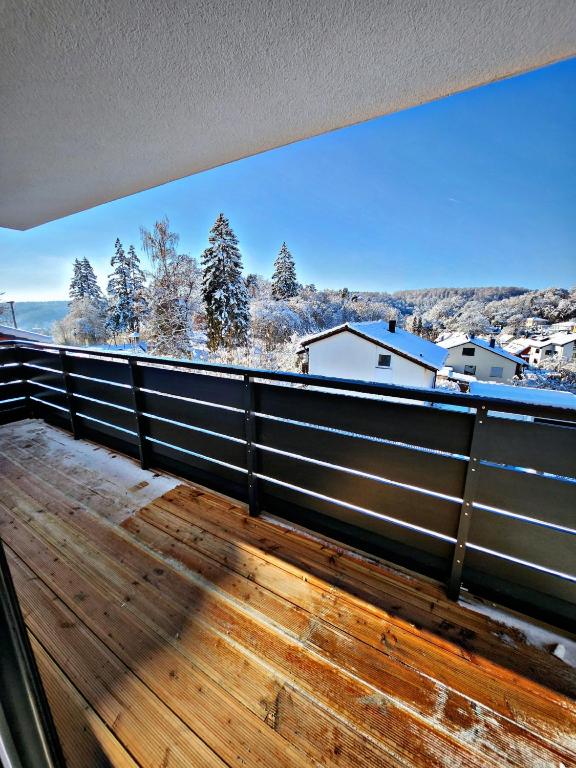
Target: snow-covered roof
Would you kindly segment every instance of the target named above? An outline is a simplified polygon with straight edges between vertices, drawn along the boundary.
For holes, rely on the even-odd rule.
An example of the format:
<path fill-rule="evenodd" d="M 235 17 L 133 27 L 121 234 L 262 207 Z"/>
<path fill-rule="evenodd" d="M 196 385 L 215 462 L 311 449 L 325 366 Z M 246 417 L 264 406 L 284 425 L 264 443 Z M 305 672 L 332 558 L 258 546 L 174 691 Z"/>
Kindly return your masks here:
<path fill-rule="evenodd" d="M 40 334 L 34 332 L 3 325 L 0 324 L 0 335 L 3 335 L 18 339 L 22 339 L 30 341 L 51 342 L 52 338 L 46 335 Z"/>
<path fill-rule="evenodd" d="M 488 340 L 477 337 L 471 337 L 467 334 L 456 334 L 447 339 L 438 342 L 439 346 L 449 349 L 465 344 L 471 344 L 485 349 L 491 352 L 506 358 L 521 365 L 527 365 L 524 360 L 506 351 L 502 348 L 498 346 L 491 346 Z"/>
<path fill-rule="evenodd" d="M 302 346 L 307 346 L 324 338 L 343 331 L 349 331 L 362 336 L 388 349 L 395 351 L 424 366 L 438 370 L 443 367 L 448 353 L 436 344 L 400 328 L 390 331 L 388 321 L 379 320 L 380 321 L 353 322 L 345 323 L 302 340 Z"/>
<path fill-rule="evenodd" d="M 486 397 L 513 400 L 524 403 L 540 405 L 552 405 L 567 408 L 576 408 L 576 395 L 569 392 L 531 387 L 523 387 L 496 383 L 480 382 L 470 382 L 470 394 Z"/>
<path fill-rule="evenodd" d="M 553 334 L 540 337 L 536 339 L 530 339 L 529 342 L 530 342 L 529 346 L 539 348 L 551 345 L 558 346 L 563 346 L 569 343 L 576 341 L 576 334 L 574 333 L 559 332 Z"/>
<path fill-rule="evenodd" d="M 517 339 L 514 339 L 504 346 L 504 350 L 508 352 L 513 355 L 516 355 L 524 350 L 528 349 L 532 344 L 533 339 L 526 337 L 522 337 Z"/>

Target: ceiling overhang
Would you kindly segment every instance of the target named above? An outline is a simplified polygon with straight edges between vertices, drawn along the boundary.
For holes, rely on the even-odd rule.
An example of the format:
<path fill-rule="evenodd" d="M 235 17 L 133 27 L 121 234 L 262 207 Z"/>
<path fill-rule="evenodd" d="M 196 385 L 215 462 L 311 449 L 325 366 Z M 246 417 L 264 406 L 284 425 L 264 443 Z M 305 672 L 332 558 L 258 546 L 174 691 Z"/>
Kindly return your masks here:
<path fill-rule="evenodd" d="M 6 0 L 0 23 L 0 226 L 25 229 L 185 176 L 320 133 L 389 113 L 574 55 L 576 51 L 576 5 L 566 0 L 466 0 L 457 3 L 440 0 L 289 0 L 169 0 L 160 4 L 151 0 L 82 0 Z"/>

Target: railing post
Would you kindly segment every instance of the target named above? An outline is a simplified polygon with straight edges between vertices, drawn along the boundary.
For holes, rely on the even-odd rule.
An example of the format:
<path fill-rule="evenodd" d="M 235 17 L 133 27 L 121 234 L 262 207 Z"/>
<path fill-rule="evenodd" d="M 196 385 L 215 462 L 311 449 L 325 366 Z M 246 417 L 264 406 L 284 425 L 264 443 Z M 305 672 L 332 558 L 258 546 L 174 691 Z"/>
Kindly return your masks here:
<path fill-rule="evenodd" d="M 70 374 L 68 366 L 68 359 L 65 350 L 59 350 L 59 355 L 61 363 L 66 395 L 66 400 L 70 415 L 71 427 L 74 439 L 78 440 L 80 436 L 79 424 L 75 407 L 75 402 L 71 386 L 70 385 Z"/>
<path fill-rule="evenodd" d="M 255 431 L 254 400 L 254 380 L 248 375 L 244 375 L 244 382 L 245 431 L 246 449 L 247 476 L 248 486 L 248 498 L 249 512 L 250 516 L 257 516 L 260 512 L 259 494 L 256 474 L 256 448 L 254 447 Z"/>
<path fill-rule="evenodd" d="M 138 445 L 140 464 L 142 469 L 148 469 L 147 448 L 145 438 L 145 431 L 144 418 L 142 414 L 140 386 L 140 372 L 138 366 L 137 361 L 129 358 L 130 376 L 132 393 L 133 407 L 138 438 Z"/>
<path fill-rule="evenodd" d="M 450 575 L 447 588 L 448 597 L 453 600 L 458 600 L 460 593 L 462 578 L 462 573 L 467 544 L 472 518 L 474 500 L 477 486 L 480 467 L 477 453 L 480 431 L 484 426 L 487 414 L 487 405 L 479 405 L 476 410 L 476 414 L 473 426 L 472 436 L 469 454 L 469 461 L 465 481 L 456 542 L 453 557 Z"/>

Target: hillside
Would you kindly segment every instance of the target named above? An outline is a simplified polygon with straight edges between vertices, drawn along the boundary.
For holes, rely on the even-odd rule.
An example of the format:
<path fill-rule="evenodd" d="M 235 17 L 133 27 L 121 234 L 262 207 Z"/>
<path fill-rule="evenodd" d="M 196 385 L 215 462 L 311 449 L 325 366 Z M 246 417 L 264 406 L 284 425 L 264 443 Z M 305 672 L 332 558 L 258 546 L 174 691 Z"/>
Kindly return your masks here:
<path fill-rule="evenodd" d="M 47 301 L 45 302 L 15 302 L 15 308 L 16 320 L 19 328 L 40 333 L 50 334 L 52 326 L 54 322 L 63 318 L 66 314 L 68 310 L 68 301 Z M 9 308 L 5 307 L 1 322 L 7 325 L 12 325 L 12 319 Z"/>

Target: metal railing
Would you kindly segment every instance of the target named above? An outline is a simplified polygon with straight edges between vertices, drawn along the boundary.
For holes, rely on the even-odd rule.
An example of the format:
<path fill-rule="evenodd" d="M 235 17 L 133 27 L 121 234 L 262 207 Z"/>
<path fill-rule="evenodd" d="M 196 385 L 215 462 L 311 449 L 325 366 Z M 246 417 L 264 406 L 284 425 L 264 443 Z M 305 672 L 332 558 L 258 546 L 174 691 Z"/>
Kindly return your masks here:
<path fill-rule="evenodd" d="M 576 409 L 525 404 L 511 400 L 322 377 L 22 342 L 0 345 L 0 421 L 34 416 L 136 457 L 143 467 L 161 467 L 247 502 L 252 515 L 266 511 L 444 581 L 450 596 L 456 600 L 462 586 L 560 625 L 570 625 L 576 617 Z"/>

